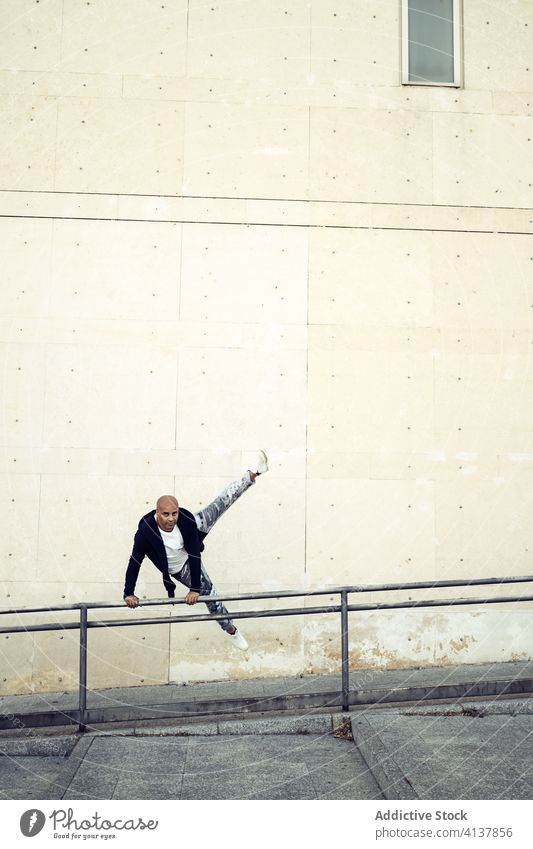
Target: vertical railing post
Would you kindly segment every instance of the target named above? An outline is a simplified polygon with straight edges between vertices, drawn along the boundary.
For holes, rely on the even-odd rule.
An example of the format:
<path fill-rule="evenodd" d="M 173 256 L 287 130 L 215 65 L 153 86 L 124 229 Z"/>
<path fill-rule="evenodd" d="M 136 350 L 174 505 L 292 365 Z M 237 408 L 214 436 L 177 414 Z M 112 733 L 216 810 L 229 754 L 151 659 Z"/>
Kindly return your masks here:
<path fill-rule="evenodd" d="M 348 605 L 347 590 L 341 590 L 341 646 L 342 668 L 342 711 L 349 711 L 349 651 L 348 628 Z"/>
<path fill-rule="evenodd" d="M 83 733 L 86 729 L 85 719 L 86 715 L 87 685 L 87 608 L 83 603 L 80 607 L 80 648 L 79 671 L 79 731 Z"/>

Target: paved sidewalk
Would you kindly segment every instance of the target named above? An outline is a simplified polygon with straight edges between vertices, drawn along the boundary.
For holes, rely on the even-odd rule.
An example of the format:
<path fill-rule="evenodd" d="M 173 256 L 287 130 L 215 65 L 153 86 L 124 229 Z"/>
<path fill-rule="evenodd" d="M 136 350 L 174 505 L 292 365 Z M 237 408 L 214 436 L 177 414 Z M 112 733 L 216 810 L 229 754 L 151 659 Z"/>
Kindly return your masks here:
<path fill-rule="evenodd" d="M 139 725 L 113 730 L 63 734 L 2 737 L 0 746 L 0 798 L 9 799 L 385 799 L 533 799 L 533 697 L 413 706 L 360 708 L 349 715 L 320 713 L 279 717 L 267 716 L 233 720 L 212 718 L 209 722 L 155 726 Z M 348 717 L 355 740 L 349 739 Z M 340 731 L 342 739 L 332 736 Z"/>
<path fill-rule="evenodd" d="M 43 703 L 65 710 L 76 706 L 76 693 L 6 696 L 0 703 L 5 729 L 0 731 L 0 798 L 53 799 L 169 798 L 174 799 L 475 799 L 533 799 L 533 696 L 525 692 L 533 679 L 533 664 L 521 663 L 357 673 L 351 675 L 351 714 L 339 714 L 339 707 L 295 711 L 277 715 L 269 709 L 281 693 L 335 692 L 341 682 L 337 676 L 274 679 L 179 686 L 114 689 L 90 693 L 89 702 L 134 707 L 159 703 L 158 721 L 137 718 L 93 727 L 80 736 L 77 725 L 40 729 L 22 723 L 16 727 L 14 719 L 43 709 Z M 517 695 L 482 699 L 483 692 L 494 685 L 517 685 Z M 204 714 L 176 716 L 167 707 L 181 703 L 190 709 L 199 704 Z M 349 717 L 354 740 L 343 729 L 343 740 L 332 735 Z M 453 698 L 431 702 L 427 697 L 449 692 Z M 231 706 L 241 706 L 238 719 L 227 713 Z M 394 707 L 380 699 L 391 695 L 398 699 Z M 465 693 L 475 694 L 477 698 L 462 698 Z"/>

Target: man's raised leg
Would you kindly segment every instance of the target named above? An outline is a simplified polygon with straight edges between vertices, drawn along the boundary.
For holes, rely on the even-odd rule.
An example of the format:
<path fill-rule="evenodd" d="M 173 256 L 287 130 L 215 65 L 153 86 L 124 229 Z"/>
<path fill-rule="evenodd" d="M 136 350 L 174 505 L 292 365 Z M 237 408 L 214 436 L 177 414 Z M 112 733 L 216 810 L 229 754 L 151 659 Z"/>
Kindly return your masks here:
<path fill-rule="evenodd" d="M 231 483 L 209 504 L 204 508 L 195 513 L 195 518 L 197 526 L 200 532 L 207 534 L 211 529 L 219 518 L 246 490 L 254 484 L 257 475 L 264 473 L 268 470 L 268 462 L 265 452 L 260 451 L 257 460 L 252 469 L 247 470 L 241 477 Z"/>

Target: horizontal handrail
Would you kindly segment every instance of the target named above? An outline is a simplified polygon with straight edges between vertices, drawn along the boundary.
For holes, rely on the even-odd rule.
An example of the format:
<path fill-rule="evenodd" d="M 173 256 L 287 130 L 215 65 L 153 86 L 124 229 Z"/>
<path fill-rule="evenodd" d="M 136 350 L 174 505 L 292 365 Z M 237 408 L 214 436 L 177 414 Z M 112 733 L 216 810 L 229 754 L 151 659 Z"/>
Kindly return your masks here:
<path fill-rule="evenodd" d="M 453 606 L 498 603 L 533 601 L 533 596 L 502 596 L 489 598 L 426 599 L 402 602 L 382 602 L 367 604 L 350 604 L 346 607 L 349 612 L 371 610 L 400 609 L 437 606 Z M 176 624 L 190 622 L 212 621 L 227 619 L 229 614 L 191 614 L 183 616 L 164 616 L 155 618 L 108 620 L 94 620 L 87 623 L 87 628 L 104 628 L 138 626 L 157 624 Z M 329 606 L 286 608 L 256 611 L 231 611 L 231 619 L 262 618 L 283 616 L 310 615 L 322 613 L 338 613 L 341 609 L 341 605 L 327 605 Z M 80 628 L 80 622 L 18 626 L 12 628 L 0 627 L 0 633 L 23 633 L 37 631 L 60 630 L 76 630 Z M 205 595 L 204 599 L 214 598 Z"/>
<path fill-rule="evenodd" d="M 500 578 L 477 578 L 468 580 L 462 579 L 453 580 L 392 583 L 369 585 L 359 585 L 344 587 L 334 587 L 317 590 L 302 590 L 290 591 L 286 590 L 258 593 L 251 593 L 224 595 L 215 595 L 217 601 L 230 601 L 287 598 L 294 597 L 309 597 L 323 595 L 332 595 L 344 592 L 350 593 L 381 592 L 400 590 L 433 589 L 437 588 L 488 585 L 497 585 L 510 583 L 533 582 L 533 576 L 509 576 Z M 126 603 L 122 602 L 81 602 L 68 605 L 58 605 L 46 607 L 16 608 L 0 609 L 0 615 L 32 613 L 47 613 L 59 611 L 78 611 L 82 607 L 88 609 L 124 608 Z M 184 599 L 168 598 L 164 599 L 140 600 L 138 605 L 143 607 L 152 606 L 175 605 L 186 603 Z M 212 600 L 214 596 L 200 596 L 199 601 Z"/>

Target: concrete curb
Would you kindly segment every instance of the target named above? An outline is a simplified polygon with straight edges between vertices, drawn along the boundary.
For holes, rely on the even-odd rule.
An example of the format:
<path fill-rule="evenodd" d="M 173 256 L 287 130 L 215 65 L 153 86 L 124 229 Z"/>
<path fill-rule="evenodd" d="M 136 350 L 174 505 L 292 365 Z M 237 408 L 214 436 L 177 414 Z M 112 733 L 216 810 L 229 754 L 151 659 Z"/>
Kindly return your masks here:
<path fill-rule="evenodd" d="M 353 712 L 350 716 L 354 741 L 385 798 L 392 800 L 418 800 L 419 798 L 410 781 L 405 775 L 387 746 L 365 715 Z"/>
<path fill-rule="evenodd" d="M 222 720 L 204 723 L 177 723 L 164 726 L 127 728 L 113 731 L 99 730 L 86 731 L 86 736 L 198 736 L 241 735 L 310 734 L 330 734 L 339 727 L 340 722 L 339 717 L 348 718 L 340 714 L 318 714 L 305 716 L 270 717 Z"/>
<path fill-rule="evenodd" d="M 506 700 L 497 699 L 491 702 L 482 701 L 465 701 L 440 704 L 415 705 L 400 707 L 393 710 L 404 716 L 430 716 L 434 715 L 457 716 L 470 715 L 474 717 L 481 717 L 491 715 L 503 715 L 516 716 L 533 714 L 533 698 Z"/>
<path fill-rule="evenodd" d="M 8 738 L 0 739 L 0 756 L 32 756 L 55 757 L 67 756 L 72 752 L 76 745 L 78 739 L 73 735 L 67 736 L 42 737 L 34 736 L 30 736 L 23 738 L 10 739 Z"/>

